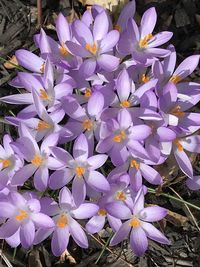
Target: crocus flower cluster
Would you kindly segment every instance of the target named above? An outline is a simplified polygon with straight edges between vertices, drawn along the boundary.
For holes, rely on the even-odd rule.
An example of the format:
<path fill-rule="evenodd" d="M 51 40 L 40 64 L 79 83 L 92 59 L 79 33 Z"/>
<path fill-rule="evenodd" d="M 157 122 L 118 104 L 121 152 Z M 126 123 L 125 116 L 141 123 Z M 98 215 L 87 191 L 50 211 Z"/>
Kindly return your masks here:
<path fill-rule="evenodd" d="M 14 141 L 7 133 L 3 138 L 3 143 L 0 147 L 0 210 L 0 238 L 6 240 L 13 248 L 20 244 L 26 248 L 38 244 L 47 238 L 51 239 L 51 248 L 55 256 L 61 255 L 67 247 L 70 236 L 82 248 L 88 248 L 87 233 L 96 234 L 108 224 L 114 232 L 110 245 L 116 245 L 126 238 L 130 239 L 130 245 L 135 255 L 142 256 L 148 248 L 148 238 L 164 244 L 170 244 L 169 240 L 152 224 L 166 217 L 167 209 L 158 206 L 145 204 L 145 196 L 148 192 L 148 186 L 162 186 L 163 179 L 155 167 L 165 162 L 172 155 L 180 169 L 187 177 L 186 185 L 193 190 L 200 189 L 200 176 L 195 175 L 187 152 L 200 153 L 200 137 L 197 133 L 200 127 L 200 114 L 193 112 L 192 108 L 200 101 L 200 85 L 186 79 L 198 65 L 200 55 L 194 55 L 187 58 L 176 68 L 176 52 L 174 46 L 168 44 L 167 48 L 159 47 L 171 40 L 172 32 L 154 33 L 157 17 L 155 8 L 150 8 L 143 15 L 139 26 L 134 20 L 135 2 L 131 1 L 123 9 L 116 24 L 113 25 L 110 16 L 101 6 L 95 5 L 80 18 L 70 24 L 62 14 L 58 15 L 56 22 L 57 41 L 53 39 L 42 30 L 33 37 L 39 52 L 35 54 L 27 50 L 21 49 L 16 52 L 17 61 L 26 70 L 17 74 L 10 84 L 21 93 L 1 97 L 0 101 L 22 107 L 15 117 L 7 116 L 5 120 L 16 127 L 18 134 Z"/>

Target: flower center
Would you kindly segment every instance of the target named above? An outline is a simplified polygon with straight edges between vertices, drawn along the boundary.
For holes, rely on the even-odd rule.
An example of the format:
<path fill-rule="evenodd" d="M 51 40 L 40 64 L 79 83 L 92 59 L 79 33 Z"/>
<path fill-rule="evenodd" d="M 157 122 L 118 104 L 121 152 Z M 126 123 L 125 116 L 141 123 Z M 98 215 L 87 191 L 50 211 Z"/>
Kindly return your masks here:
<path fill-rule="evenodd" d="M 171 110 L 170 114 L 171 112 L 171 114 L 176 116 L 179 117 L 184 117 L 185 114 L 186 113 L 181 111 L 181 107 L 179 105 L 175 107 Z"/>
<path fill-rule="evenodd" d="M 60 54 L 63 56 L 68 56 L 70 54 L 63 41 L 61 44 L 61 47 L 59 49 Z"/>
<path fill-rule="evenodd" d="M 103 216 L 105 216 L 107 213 L 105 209 L 101 208 L 98 210 L 98 215 Z"/>
<path fill-rule="evenodd" d="M 136 218 L 138 217 L 134 216 L 133 217 L 130 221 L 129 225 L 134 228 L 136 228 L 140 227 L 140 221 Z"/>
<path fill-rule="evenodd" d="M 173 142 L 177 148 L 179 152 L 182 152 L 184 150 L 182 145 L 178 139 L 174 140 Z"/>
<path fill-rule="evenodd" d="M 114 27 L 114 31 L 115 30 L 119 31 L 121 33 L 122 32 L 122 28 L 119 24 L 115 24 L 117 25 L 114 25 L 113 29 Z"/>
<path fill-rule="evenodd" d="M 33 159 L 32 158 L 31 163 L 38 166 L 42 164 L 42 160 L 43 161 L 41 156 L 39 155 L 35 155 Z"/>
<path fill-rule="evenodd" d="M 82 123 L 82 125 L 84 130 L 91 131 L 93 126 L 93 122 L 91 120 L 87 119 Z"/>
<path fill-rule="evenodd" d="M 144 83 L 148 83 L 146 82 L 150 81 L 150 77 L 144 74 L 142 74 L 141 81 Z"/>
<path fill-rule="evenodd" d="M 123 141 L 126 137 L 126 134 L 124 130 L 122 130 L 122 132 L 121 130 L 119 134 L 114 136 L 113 139 L 114 142 L 118 143 L 122 142 L 122 139 Z"/>
<path fill-rule="evenodd" d="M 83 176 L 85 172 L 85 168 L 83 167 L 77 166 L 75 169 L 76 174 L 79 178 Z"/>
<path fill-rule="evenodd" d="M 0 162 L 1 163 L 3 164 L 3 168 L 6 168 L 10 166 L 11 165 L 11 161 L 8 159 L 1 159 Z"/>
<path fill-rule="evenodd" d="M 68 220 L 66 215 L 64 214 L 60 215 L 60 216 L 57 221 L 56 224 L 57 227 L 60 228 L 64 228 L 67 224 L 68 226 Z"/>
<path fill-rule="evenodd" d="M 121 102 L 120 105 L 122 108 L 129 108 L 131 104 L 130 103 L 128 100 L 125 100 Z"/>
<path fill-rule="evenodd" d="M 41 130 L 50 129 L 51 127 L 52 126 L 44 121 L 40 120 L 37 127 L 37 130 Z"/>
<path fill-rule="evenodd" d="M 40 68 L 40 72 L 43 73 L 44 73 L 45 67 L 45 63 L 43 63 Z"/>
<path fill-rule="evenodd" d="M 126 199 L 126 194 L 122 191 L 118 191 L 116 194 L 116 199 L 121 201 L 125 201 Z"/>
<path fill-rule="evenodd" d="M 178 75 L 174 75 L 176 76 L 172 76 L 169 81 L 174 82 L 172 83 L 176 84 L 181 81 L 182 78 Z"/>
<path fill-rule="evenodd" d="M 137 169 L 135 170 L 139 170 L 140 164 L 135 160 L 131 160 L 130 165 L 130 167 L 135 168 Z"/>
<path fill-rule="evenodd" d="M 92 45 L 88 43 L 87 43 L 85 47 L 86 49 L 87 50 L 94 55 L 96 55 L 97 51 L 97 46 L 95 42 L 93 45 Z"/>
<path fill-rule="evenodd" d="M 84 95 L 87 99 L 88 98 L 92 95 L 92 92 L 90 88 L 86 88 L 85 93 L 84 91 Z"/>
<path fill-rule="evenodd" d="M 27 218 L 28 218 L 28 213 L 24 210 L 20 210 L 18 215 L 15 216 L 15 219 L 20 222 L 21 221 L 22 221 Z"/>
<path fill-rule="evenodd" d="M 43 100 L 49 100 L 49 96 L 48 95 L 44 89 L 40 89 L 40 98 Z"/>
<path fill-rule="evenodd" d="M 145 38 L 140 39 L 139 43 L 139 47 L 142 48 L 146 48 L 146 47 L 151 39 L 153 38 L 153 35 L 151 34 L 149 34 L 144 37 Z"/>

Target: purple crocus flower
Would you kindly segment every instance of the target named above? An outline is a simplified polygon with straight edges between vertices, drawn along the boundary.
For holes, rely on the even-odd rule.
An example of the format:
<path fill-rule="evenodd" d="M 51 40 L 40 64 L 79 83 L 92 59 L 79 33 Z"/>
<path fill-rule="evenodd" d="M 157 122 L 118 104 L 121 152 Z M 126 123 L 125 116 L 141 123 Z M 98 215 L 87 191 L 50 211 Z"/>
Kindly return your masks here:
<path fill-rule="evenodd" d="M 33 243 L 35 236 L 35 230 L 38 228 L 44 228 L 48 229 L 54 226 L 54 222 L 50 217 L 45 214 L 40 212 L 40 208 L 41 209 L 39 200 L 34 198 L 27 199 L 17 192 L 10 192 L 6 200 L 0 200 L 0 217 L 8 219 L 0 228 L 0 238 L 6 239 L 9 244 L 13 246 L 18 246 L 20 242 L 24 248 L 30 247 Z"/>
<path fill-rule="evenodd" d="M 171 39 L 173 33 L 171 32 L 164 31 L 154 35 L 152 33 L 154 29 L 157 20 L 157 16 L 156 11 L 154 7 L 152 7 L 145 12 L 142 17 L 141 22 L 140 29 L 137 25 L 133 19 L 129 19 L 127 25 L 127 29 L 121 34 L 120 39 L 118 45 L 118 49 L 121 54 L 126 55 L 132 54 L 133 59 L 139 62 L 145 63 L 149 59 L 156 57 L 163 57 L 167 56 L 170 52 L 169 50 L 158 48 L 157 47 L 165 43 Z"/>
<path fill-rule="evenodd" d="M 137 125 L 133 126 L 133 122 L 130 114 L 127 109 L 121 109 L 118 114 L 117 120 L 113 119 L 103 124 L 100 130 L 100 140 L 96 147 L 96 151 L 99 153 L 108 153 L 110 156 L 113 164 L 117 166 L 123 164 L 127 159 L 129 155 L 129 150 L 135 153 L 141 153 L 144 151 L 143 147 L 139 141 L 142 141 L 149 136 L 151 132 L 151 128 L 146 125 L 140 124 L 142 125 Z M 148 157 L 146 153 L 144 154 Z"/>
<path fill-rule="evenodd" d="M 28 163 L 18 170 L 13 177 L 11 183 L 13 185 L 23 185 L 27 179 L 31 177 L 34 173 L 34 185 L 36 189 L 40 191 L 44 191 L 48 185 L 49 173 L 49 169 L 54 170 L 63 167 L 60 161 L 51 156 L 50 157 L 50 153 L 49 146 L 56 145 L 58 141 L 58 134 L 51 134 L 45 139 L 43 141 L 40 148 L 39 148 L 37 143 L 26 126 L 22 124 L 19 125 L 20 138 L 17 141 L 12 143 L 14 149 L 21 157 L 25 159 Z"/>
<path fill-rule="evenodd" d="M 113 48 L 117 43 L 119 39 L 119 32 L 115 30 L 108 32 L 109 26 L 109 22 L 108 17 L 105 11 L 103 11 L 97 15 L 94 21 L 92 33 L 88 26 L 83 22 L 79 20 L 76 20 L 73 25 L 74 34 L 79 44 L 70 41 L 66 42 L 67 47 L 72 54 L 79 56 L 85 59 L 79 70 L 83 75 L 83 76 L 87 78 L 92 75 L 95 71 L 97 66 L 102 69 L 110 72 L 114 70 L 118 67 L 119 63 L 119 59 L 109 53 L 112 52 Z"/>
<path fill-rule="evenodd" d="M 125 239 L 130 235 L 130 245 L 132 249 L 136 256 L 142 256 L 148 248 L 148 238 L 163 244 L 170 244 L 170 241 L 158 230 L 150 223 L 163 219 L 167 214 L 167 210 L 158 206 L 152 206 L 144 208 L 144 194 L 142 188 L 138 193 L 132 211 L 128 207 L 120 209 L 110 209 L 111 214 L 117 218 L 124 220 L 126 220 L 119 229 L 114 235 L 110 242 L 110 245 L 113 246 L 119 243 Z"/>
<path fill-rule="evenodd" d="M 84 248 L 88 248 L 88 242 L 87 237 L 80 224 L 75 219 L 87 219 L 93 216 L 98 210 L 98 205 L 91 203 L 86 203 L 88 202 L 83 203 L 78 207 L 75 206 L 72 194 L 71 193 L 68 188 L 64 187 L 59 194 L 59 204 L 52 200 L 53 199 L 46 198 L 42 201 L 43 205 L 43 209 L 48 215 L 52 216 L 55 223 L 55 226 L 50 229 L 39 229 L 36 234 L 35 241 L 34 239 L 34 244 L 38 244 L 48 237 L 48 236 L 52 234 L 51 247 L 52 251 L 55 256 L 59 256 L 63 253 L 66 248 L 67 250 L 70 234 L 74 240 L 80 247 Z"/>
<path fill-rule="evenodd" d="M 16 172 L 17 171 L 23 166 L 23 161 L 14 151 L 11 145 L 9 144 L 13 141 L 11 137 L 7 134 L 3 136 L 3 146 L 0 145 L 0 189 L 3 189 L 12 178 Z"/>
<path fill-rule="evenodd" d="M 88 143 L 86 138 L 84 134 L 81 134 L 75 141 L 73 148 L 73 157 L 66 151 L 64 149 L 56 147 L 52 147 L 51 150 L 53 154 L 60 162 L 66 168 L 55 171 L 50 177 L 49 186 L 53 189 L 57 189 L 62 187 L 68 183 L 73 179 L 72 188 L 72 193 L 74 197 L 75 204 L 78 206 L 85 200 L 86 194 L 86 183 L 95 190 L 101 192 L 106 192 L 110 190 L 110 187 L 107 179 L 99 172 L 95 170 L 99 168 L 106 162 L 108 155 L 95 155 L 88 158 Z"/>
<path fill-rule="evenodd" d="M 192 190 L 199 190 L 200 188 L 200 177 L 199 175 L 197 176 L 193 176 L 192 179 L 190 178 L 187 179 L 186 182 L 187 187 Z"/>

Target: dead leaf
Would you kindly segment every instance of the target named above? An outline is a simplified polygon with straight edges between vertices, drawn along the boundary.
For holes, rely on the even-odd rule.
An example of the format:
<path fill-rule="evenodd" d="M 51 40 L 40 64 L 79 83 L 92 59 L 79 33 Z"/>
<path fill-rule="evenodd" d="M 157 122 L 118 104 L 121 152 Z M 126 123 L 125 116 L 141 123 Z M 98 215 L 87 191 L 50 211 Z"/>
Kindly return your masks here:
<path fill-rule="evenodd" d="M 4 67 L 7 69 L 11 69 L 15 68 L 15 64 L 17 66 L 19 66 L 17 59 L 15 55 L 13 55 L 9 60 L 4 63 Z"/>
<path fill-rule="evenodd" d="M 40 259 L 39 251 L 34 249 L 35 250 L 33 250 L 29 253 L 29 257 L 28 261 L 29 263 L 29 267 L 43 267 L 41 262 Z"/>
<path fill-rule="evenodd" d="M 166 217 L 164 218 L 171 223 L 176 226 L 185 226 L 186 224 L 189 220 L 188 218 L 175 212 L 173 212 L 169 210 L 168 209 L 168 213 Z"/>
<path fill-rule="evenodd" d="M 60 257 L 60 258 L 59 262 L 62 263 L 66 263 L 64 262 L 69 261 L 70 264 L 76 264 L 76 260 L 74 258 L 68 251 L 69 250 L 65 250 Z"/>

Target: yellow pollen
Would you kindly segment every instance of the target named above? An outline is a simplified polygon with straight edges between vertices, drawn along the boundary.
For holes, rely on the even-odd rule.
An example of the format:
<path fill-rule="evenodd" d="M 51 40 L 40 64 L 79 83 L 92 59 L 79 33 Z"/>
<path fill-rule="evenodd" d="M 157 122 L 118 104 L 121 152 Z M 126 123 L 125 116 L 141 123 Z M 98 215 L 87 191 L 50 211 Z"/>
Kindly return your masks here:
<path fill-rule="evenodd" d="M 95 42 L 93 45 L 92 45 L 88 43 L 87 43 L 85 47 L 86 49 L 87 50 L 94 55 L 96 55 L 97 51 L 97 46 Z"/>
<path fill-rule="evenodd" d="M 150 81 L 150 77 L 144 74 L 142 74 L 141 81 L 144 83 L 148 83 L 146 82 Z"/>
<path fill-rule="evenodd" d="M 45 63 L 43 63 L 40 68 L 40 72 L 43 73 L 44 73 L 45 67 Z"/>
<path fill-rule="evenodd" d="M 40 89 L 40 98 L 43 100 L 49 100 L 49 96 L 48 95 L 44 89 Z"/>
<path fill-rule="evenodd" d="M 18 221 L 22 221 L 27 218 L 28 218 L 28 213 L 26 211 L 22 210 L 20 210 L 18 215 L 15 216 L 15 219 Z"/>
<path fill-rule="evenodd" d="M 86 89 L 84 93 L 84 95 L 87 99 L 88 98 L 92 95 L 92 93 L 91 89 L 87 88 Z"/>
<path fill-rule="evenodd" d="M 32 164 L 37 165 L 38 165 L 38 166 L 42 164 L 42 160 L 43 161 L 41 156 L 39 155 L 35 155 L 33 159 L 31 161 Z"/>
<path fill-rule="evenodd" d="M 136 170 L 138 170 L 140 166 L 140 164 L 135 160 L 131 160 L 130 165 L 132 168 L 136 168 Z"/>
<path fill-rule="evenodd" d="M 52 126 L 44 121 L 40 120 L 37 127 L 37 130 L 41 130 L 50 129 L 51 127 Z"/>
<path fill-rule="evenodd" d="M 83 176 L 85 172 L 85 168 L 83 167 L 77 166 L 75 169 L 76 174 L 79 178 Z"/>
<path fill-rule="evenodd" d="M 120 105 L 122 108 L 129 108 L 131 104 L 130 103 L 128 100 L 125 100 L 121 102 Z"/>
<path fill-rule="evenodd" d="M 57 221 L 56 224 L 57 227 L 62 228 L 64 228 L 67 224 L 68 226 L 68 220 L 66 215 L 64 214 L 60 215 L 60 216 Z"/>
<path fill-rule="evenodd" d="M 184 117 L 185 113 L 186 112 L 181 111 L 181 107 L 179 105 L 175 107 L 171 110 L 170 114 L 171 112 L 171 114 L 176 116 L 179 117 Z"/>
<path fill-rule="evenodd" d="M 118 24 L 117 23 L 114 27 L 114 30 L 116 30 L 120 32 L 121 34 L 122 30 L 122 27 Z"/>
<path fill-rule="evenodd" d="M 149 41 L 153 38 L 153 35 L 151 34 L 146 35 L 143 39 L 140 39 L 139 43 L 139 47 L 142 48 L 146 48 L 146 46 L 147 46 Z"/>
<path fill-rule="evenodd" d="M 174 82 L 172 83 L 176 84 L 181 81 L 182 78 L 178 75 L 174 75 L 176 76 L 172 76 L 169 81 Z"/>
<path fill-rule="evenodd" d="M 126 134 L 124 130 L 123 130 L 119 132 L 121 133 L 119 134 L 114 136 L 112 140 L 117 143 L 119 143 L 124 139 L 126 138 Z"/>
<path fill-rule="evenodd" d="M 124 192 L 122 191 L 118 191 L 116 194 L 116 199 L 121 201 L 125 201 L 126 200 L 126 196 Z"/>
<path fill-rule="evenodd" d="M 61 46 L 59 49 L 60 54 L 63 56 L 68 56 L 70 54 L 68 50 L 65 46 L 64 41 L 63 43 L 62 41 Z"/>
<path fill-rule="evenodd" d="M 178 139 L 174 140 L 173 142 L 176 146 L 179 152 L 182 152 L 184 150 L 182 145 Z"/>
<path fill-rule="evenodd" d="M 98 215 L 103 216 L 105 216 L 107 213 L 105 209 L 101 208 L 98 210 Z"/>
<path fill-rule="evenodd" d="M 93 126 L 93 122 L 91 120 L 87 119 L 82 123 L 82 125 L 84 130 L 91 131 Z"/>
<path fill-rule="evenodd" d="M 1 163 L 3 164 L 3 168 L 6 168 L 10 166 L 11 165 L 11 161 L 8 159 L 1 159 L 0 162 Z"/>
<path fill-rule="evenodd" d="M 136 228 L 140 227 L 140 221 L 136 218 L 138 217 L 133 216 L 133 217 L 130 222 L 129 225 L 134 228 Z"/>

